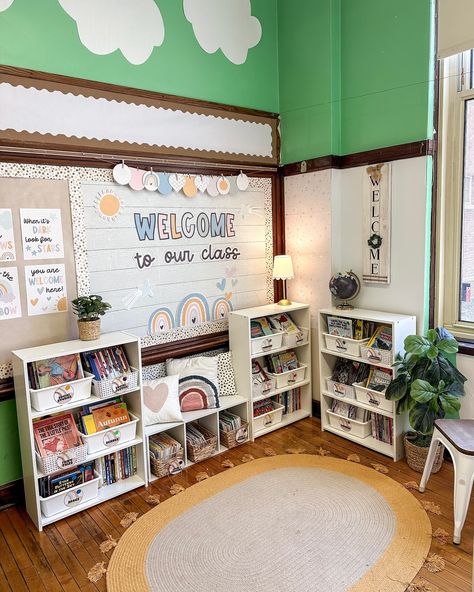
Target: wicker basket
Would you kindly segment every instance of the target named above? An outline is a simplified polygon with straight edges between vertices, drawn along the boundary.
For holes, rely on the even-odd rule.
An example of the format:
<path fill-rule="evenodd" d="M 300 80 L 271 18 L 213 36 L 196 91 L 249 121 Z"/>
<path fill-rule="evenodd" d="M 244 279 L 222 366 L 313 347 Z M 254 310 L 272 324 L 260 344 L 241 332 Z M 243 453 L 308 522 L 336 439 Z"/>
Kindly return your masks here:
<path fill-rule="evenodd" d="M 50 454 L 46 456 L 42 457 L 36 452 L 37 466 L 39 471 L 45 474 L 50 474 L 58 471 L 65 470 L 87 461 L 87 444 L 81 444 L 81 445 L 68 449 L 63 452 Z"/>
<path fill-rule="evenodd" d="M 232 448 L 237 446 L 247 441 L 248 439 L 248 423 L 242 420 L 240 429 L 228 431 L 220 430 L 220 440 L 223 445 L 227 448 Z"/>
<path fill-rule="evenodd" d="M 101 327 L 100 319 L 90 321 L 78 321 L 79 336 L 80 340 L 87 341 L 91 341 L 99 339 L 100 335 Z"/>
<path fill-rule="evenodd" d="M 151 471 L 156 477 L 161 478 L 170 475 L 175 475 L 181 472 L 184 467 L 184 450 L 181 448 L 177 453 L 165 459 L 154 459 L 150 453 L 150 459 Z"/>
<path fill-rule="evenodd" d="M 411 441 L 416 435 L 412 432 L 408 432 L 404 437 L 404 444 L 407 463 L 410 468 L 418 472 L 422 473 L 424 469 L 429 449 L 429 447 L 421 447 L 414 445 Z M 444 448 L 443 444 L 439 444 L 437 450 L 433 467 L 431 472 L 436 473 L 440 470 L 443 462 Z"/>
<path fill-rule="evenodd" d="M 192 462 L 199 462 L 213 455 L 217 447 L 217 436 L 199 424 L 191 424 L 201 432 L 206 438 L 205 442 L 199 446 L 196 445 L 187 440 L 186 444 L 187 446 L 187 453 L 188 459 Z"/>
<path fill-rule="evenodd" d="M 92 393 L 99 398 L 107 398 L 127 393 L 137 389 L 138 387 L 138 370 L 132 367 L 131 368 L 131 372 L 123 374 L 117 378 L 103 379 L 99 381 L 95 379 L 92 380 Z"/>

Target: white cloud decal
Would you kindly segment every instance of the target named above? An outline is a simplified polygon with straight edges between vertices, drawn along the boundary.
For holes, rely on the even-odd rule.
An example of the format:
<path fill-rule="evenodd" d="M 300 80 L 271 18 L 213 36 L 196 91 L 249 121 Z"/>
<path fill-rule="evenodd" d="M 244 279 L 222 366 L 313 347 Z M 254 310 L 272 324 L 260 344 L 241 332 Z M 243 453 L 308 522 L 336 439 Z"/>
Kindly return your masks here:
<path fill-rule="evenodd" d="M 14 0 L 0 0 L 0 12 L 7 10 L 10 7 Z"/>
<path fill-rule="evenodd" d="M 250 0 L 183 0 L 184 13 L 188 21 L 192 24 L 194 33 L 199 44 L 208 53 L 214 53 L 220 48 L 226 57 L 235 64 L 240 65 L 246 61 L 249 49 L 256 46 L 261 39 L 262 31 L 260 21 L 255 17 L 251 15 L 251 7 Z"/>
<path fill-rule="evenodd" d="M 154 0 L 58 0 L 68 15 L 76 21 L 80 39 L 84 46 L 92 52 L 101 55 L 109 54 L 119 49 L 127 60 L 134 65 L 143 64 L 150 56 L 155 46 L 160 46 L 164 39 L 164 25 L 161 13 Z"/>

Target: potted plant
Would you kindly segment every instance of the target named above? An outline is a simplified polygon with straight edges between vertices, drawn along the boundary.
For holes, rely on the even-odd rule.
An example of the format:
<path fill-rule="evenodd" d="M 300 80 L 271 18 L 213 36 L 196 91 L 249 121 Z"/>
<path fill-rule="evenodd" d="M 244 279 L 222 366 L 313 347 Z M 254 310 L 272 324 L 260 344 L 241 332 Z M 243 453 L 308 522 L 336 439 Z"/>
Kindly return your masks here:
<path fill-rule="evenodd" d="M 426 337 L 414 335 L 409 336 L 404 340 L 405 353 L 403 357 L 398 353 L 394 366 L 397 371 L 397 375 L 387 388 L 385 398 L 397 402 L 397 413 L 408 412 L 409 422 L 414 431 L 406 433 L 404 439 L 407 462 L 410 467 L 419 472 L 423 471 L 436 419 L 445 418 L 459 418 L 460 399 L 464 394 L 464 383 L 467 379 L 451 362 L 447 357 L 458 352 L 458 343 L 450 333 L 443 328 L 428 330 Z M 439 446 L 432 473 L 439 471 L 442 465 L 444 448 Z"/>
<path fill-rule="evenodd" d="M 100 335 L 100 316 L 103 316 L 112 306 L 108 303 L 103 301 L 102 297 L 98 295 L 91 295 L 89 296 L 82 296 L 72 300 L 72 305 L 74 313 L 78 316 L 79 339 L 87 341 L 98 339 Z"/>

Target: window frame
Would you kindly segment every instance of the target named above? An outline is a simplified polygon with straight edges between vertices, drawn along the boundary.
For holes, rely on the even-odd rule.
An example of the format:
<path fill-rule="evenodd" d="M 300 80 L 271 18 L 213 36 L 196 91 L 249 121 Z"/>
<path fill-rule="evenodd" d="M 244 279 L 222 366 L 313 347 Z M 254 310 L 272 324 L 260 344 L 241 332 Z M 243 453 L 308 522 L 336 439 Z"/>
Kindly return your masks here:
<path fill-rule="evenodd" d="M 440 165 L 438 169 L 438 185 L 440 189 L 438 198 L 439 212 L 437 233 L 438 237 L 437 248 L 439 255 L 437 263 L 437 287 L 436 320 L 438 325 L 442 325 L 460 340 L 474 340 L 474 322 L 460 320 L 462 233 L 462 225 L 464 201 L 463 189 L 464 179 L 464 153 L 466 101 L 474 99 L 474 88 L 465 89 L 465 62 L 463 53 L 443 60 L 441 64 L 440 89 L 439 134 L 439 153 Z"/>

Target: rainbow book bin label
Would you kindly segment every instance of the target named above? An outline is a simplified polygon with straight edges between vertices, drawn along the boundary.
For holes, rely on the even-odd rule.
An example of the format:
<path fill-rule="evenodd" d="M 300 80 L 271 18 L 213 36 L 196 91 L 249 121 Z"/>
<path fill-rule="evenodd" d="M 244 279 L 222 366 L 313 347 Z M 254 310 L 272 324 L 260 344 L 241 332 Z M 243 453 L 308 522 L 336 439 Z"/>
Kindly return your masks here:
<path fill-rule="evenodd" d="M 24 259 L 29 260 L 59 259 L 64 257 L 64 247 L 61 220 L 61 213 L 60 209 L 40 209 L 20 209 Z"/>
<path fill-rule="evenodd" d="M 28 309 L 28 315 L 31 316 L 61 312 L 66 312 L 68 308 L 66 285 L 65 270 L 64 264 L 58 264 L 52 263 L 48 265 L 25 266 L 25 279 Z"/>
<path fill-rule="evenodd" d="M 16 267 L 7 267 L 3 268 L 0 268 L 0 321 L 21 317 L 21 309 L 18 276 L 18 271 Z"/>

